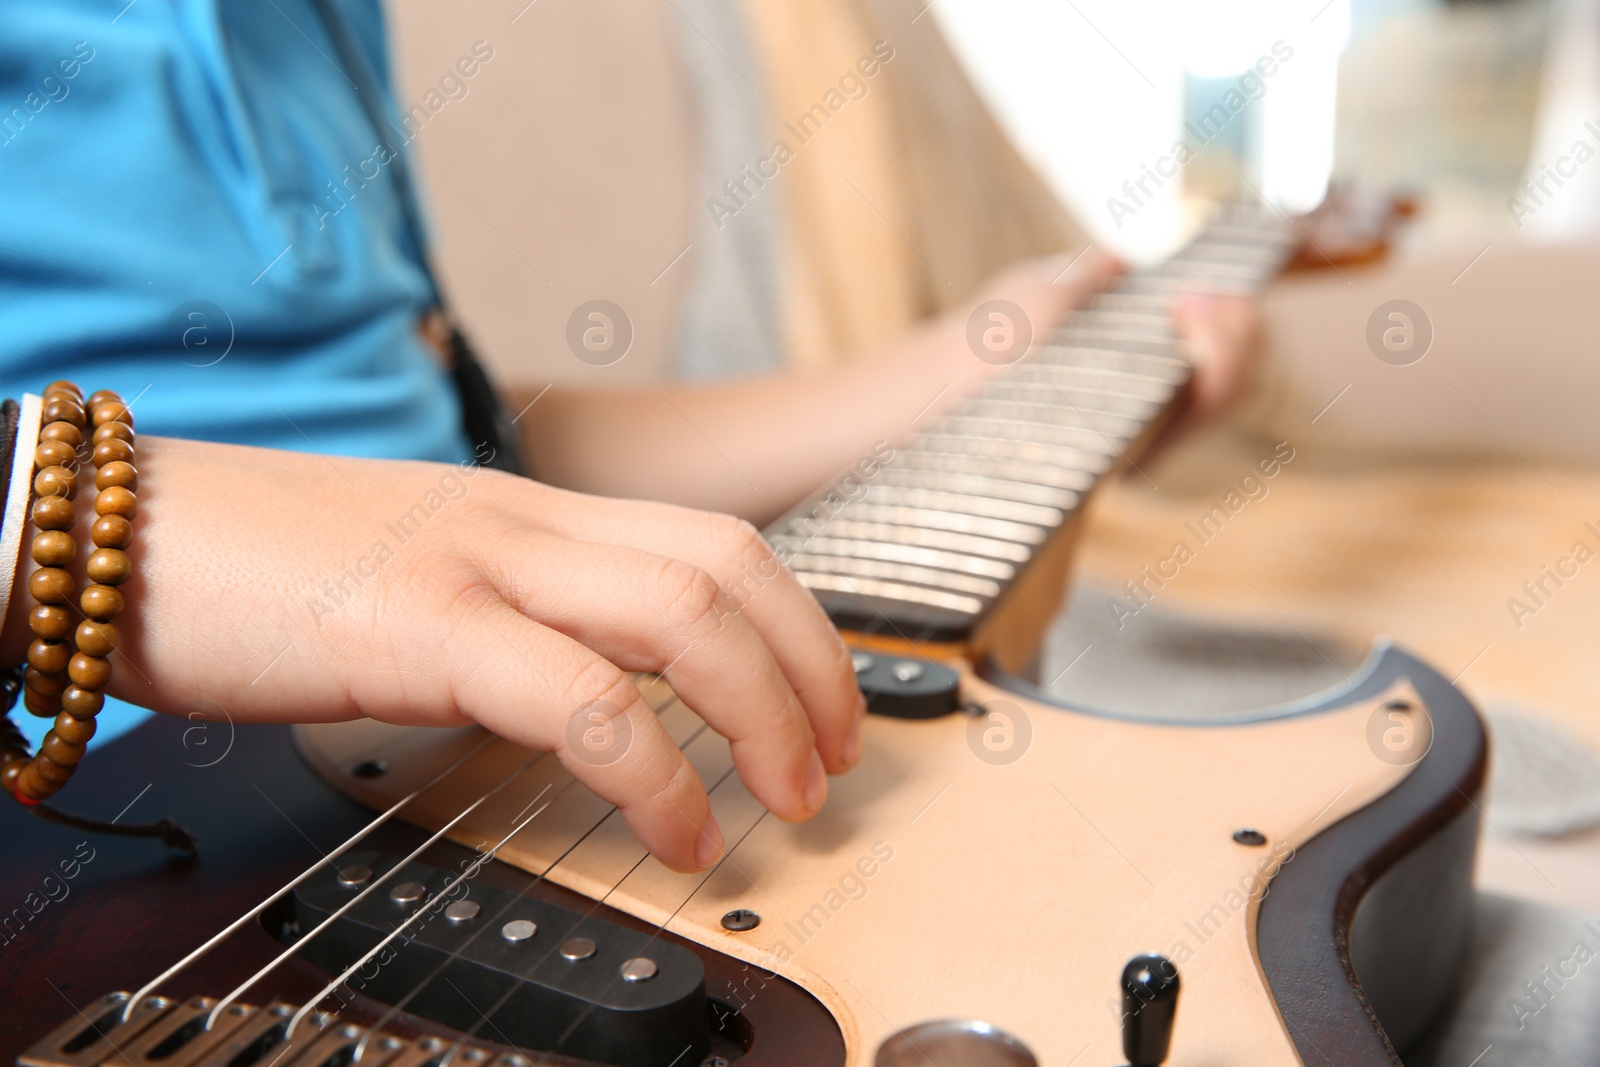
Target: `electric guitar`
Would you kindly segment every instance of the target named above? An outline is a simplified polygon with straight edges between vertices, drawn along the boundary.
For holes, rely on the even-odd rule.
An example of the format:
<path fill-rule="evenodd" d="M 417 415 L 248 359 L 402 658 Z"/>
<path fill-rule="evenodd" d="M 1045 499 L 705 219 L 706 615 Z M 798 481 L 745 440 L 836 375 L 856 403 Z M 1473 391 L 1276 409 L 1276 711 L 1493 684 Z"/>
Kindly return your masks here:
<path fill-rule="evenodd" d="M 802 827 L 771 819 L 734 776 L 728 746 L 658 679 L 640 683 L 705 783 L 730 845 L 721 864 L 696 876 L 668 872 L 639 848 L 618 815 L 545 756 L 476 731 L 407 729 L 366 722 L 295 728 L 151 721 L 73 788 L 75 803 L 110 812 L 131 803 L 179 816 L 203 841 L 197 861 L 156 857 L 148 845 L 76 835 L 6 807 L 1 993 L 7 1048 L 26 1067 L 411 1067 L 551 1065 L 809 1067 L 832 1065 L 1391 1064 L 1445 1003 L 1463 958 L 1486 741 L 1475 711 L 1445 678 L 1400 650 L 1380 646 L 1341 690 L 1298 704 L 1189 726 L 1060 705 L 1021 677 L 1061 596 L 1076 524 L 1092 488 L 1127 464 L 1173 413 L 1189 372 L 1171 337 L 1169 301 L 1184 289 L 1255 292 L 1295 253 L 1296 233 L 1271 212 L 1233 208 L 1166 265 L 1130 275 L 918 433 L 878 452 L 767 531 L 771 544 L 847 635 L 870 710 L 860 767 L 833 783 L 827 809 Z M 596 760 L 627 739 L 596 737 Z"/>

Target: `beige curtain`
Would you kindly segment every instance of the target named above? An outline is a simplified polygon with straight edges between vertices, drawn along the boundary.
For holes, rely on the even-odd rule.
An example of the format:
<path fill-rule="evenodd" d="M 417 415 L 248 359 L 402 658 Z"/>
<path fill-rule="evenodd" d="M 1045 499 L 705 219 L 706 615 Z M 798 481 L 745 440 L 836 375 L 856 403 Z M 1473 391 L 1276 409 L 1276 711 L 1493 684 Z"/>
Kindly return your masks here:
<path fill-rule="evenodd" d="M 742 0 L 764 69 L 770 128 L 794 153 L 783 168 L 784 333 L 791 366 L 822 367 L 893 339 L 917 321 L 969 298 L 987 276 L 1019 258 L 1080 248 L 1086 239 L 1032 168 L 1023 160 L 977 95 L 923 0 Z M 892 52 L 871 78 L 861 77 L 858 62 Z M 818 104 L 828 109 L 825 124 L 816 122 Z M 866 86 L 865 95 L 846 79 L 849 74 Z"/>

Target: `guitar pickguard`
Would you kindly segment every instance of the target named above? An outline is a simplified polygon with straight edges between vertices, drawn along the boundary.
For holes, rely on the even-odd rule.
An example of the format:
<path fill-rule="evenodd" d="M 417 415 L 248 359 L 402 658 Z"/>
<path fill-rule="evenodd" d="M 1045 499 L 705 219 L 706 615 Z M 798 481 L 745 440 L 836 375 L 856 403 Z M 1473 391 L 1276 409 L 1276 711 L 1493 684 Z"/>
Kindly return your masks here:
<path fill-rule="evenodd" d="M 906 1026 L 938 1018 L 979 1019 L 1017 1036 L 1043 1063 L 1120 1063 L 1116 975 L 1131 956 L 1155 950 L 1177 962 L 1184 984 L 1169 1064 L 1300 1064 L 1305 1036 L 1294 1032 L 1303 997 L 1366 1008 L 1351 969 L 1347 932 L 1367 884 L 1467 805 L 1481 778 L 1482 734 L 1470 709 L 1436 710 L 1459 694 L 1417 662 L 1391 650 L 1377 654 L 1345 692 L 1316 703 L 1222 724 L 1178 726 L 1073 712 L 962 667 L 962 703 L 986 710 L 922 721 L 869 718 L 861 766 L 833 782 L 830 803 L 811 823 L 791 827 L 767 815 L 733 775 L 726 741 L 704 730 L 684 750 L 705 781 L 723 781 L 710 798 L 732 848 L 711 877 L 672 873 L 645 856 L 618 815 L 580 786 L 564 791 L 548 811 L 499 851 L 500 858 L 670 931 L 805 986 L 833 1013 L 845 1035 L 848 1064 L 869 1065 L 882 1041 Z M 301 752 L 333 785 L 364 803 L 385 807 L 426 779 L 475 737 L 359 723 L 297 728 Z M 406 812 L 422 825 L 440 825 L 476 797 L 475 786 L 507 774 L 527 753 L 499 742 Z M 539 762 L 518 788 L 480 808 L 451 835 L 474 847 L 501 837 L 537 790 L 571 781 L 552 757 Z M 698 718 L 655 681 L 663 725 L 682 744 L 700 727 Z M 1387 1062 L 1392 1053 L 1369 1011 L 1346 1045 L 1382 1057 L 1335 1062 Z M 348 772 L 380 744 L 388 773 L 365 779 Z M 738 908 L 761 916 L 755 928 L 731 933 L 720 920 Z M 1326 848 L 1365 820 L 1359 844 Z M 1406 806 L 1400 817 L 1384 814 L 1393 796 Z"/>

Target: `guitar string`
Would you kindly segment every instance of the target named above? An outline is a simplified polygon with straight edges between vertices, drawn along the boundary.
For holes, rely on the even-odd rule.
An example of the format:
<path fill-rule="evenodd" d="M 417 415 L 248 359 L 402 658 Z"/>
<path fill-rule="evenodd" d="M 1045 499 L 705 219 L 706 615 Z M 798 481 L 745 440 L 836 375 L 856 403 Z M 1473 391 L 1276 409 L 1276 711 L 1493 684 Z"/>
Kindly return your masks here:
<path fill-rule="evenodd" d="M 219 1000 L 207 1018 L 206 1029 L 210 1030 L 227 1006 L 258 981 L 288 959 L 295 955 L 309 942 L 371 893 L 403 866 L 440 839 L 458 823 L 489 799 L 507 787 L 547 754 L 542 752 L 533 756 L 451 819 L 402 860 L 400 864 L 374 879 L 352 898 L 257 972 Z"/>
<path fill-rule="evenodd" d="M 228 925 L 208 940 L 152 979 L 131 995 L 123 1011 L 123 1021 L 127 1020 L 134 1006 L 152 993 L 158 986 L 207 954 L 228 937 L 265 911 L 272 903 L 322 869 L 393 817 L 402 808 L 459 768 L 489 745 L 495 738 L 490 734 L 454 762 L 395 803 L 318 861 Z"/>
<path fill-rule="evenodd" d="M 465 942 L 455 949 L 403 998 L 390 1007 L 366 1032 L 356 1044 L 350 1062 L 359 1062 L 372 1038 L 380 1035 L 383 1026 L 403 1009 L 404 1005 L 436 979 L 449 964 L 459 959 L 468 946 L 498 923 L 522 897 L 540 882 L 620 809 L 613 806 L 487 922 L 481 924 Z M 527 967 L 527 973 L 533 973 L 545 964 L 573 932 L 581 928 L 651 856 L 647 851 L 636 860 L 604 894 L 590 900 L 589 907 L 558 937 L 550 938 L 550 946 L 540 958 Z M 493 1017 L 518 990 L 519 984 L 515 983 L 487 1010 L 471 1005 L 481 1018 L 461 1033 L 446 1054 L 437 1058 L 438 1067 L 447 1067 L 470 1039 L 487 1023 L 491 1025 Z M 730 846 L 678 907 L 647 936 L 646 944 L 656 940 L 672 920 L 761 821 L 759 816 L 755 823 Z M 342 977 L 318 995 L 318 999 L 328 994 L 381 950 L 381 943 L 351 966 Z M 708 796 L 713 795 L 736 771 L 731 767 L 706 789 Z M 685 750 L 710 728 L 703 723 L 681 746 L 680 751 Z M 675 696 L 663 706 L 664 710 L 681 701 Z M 573 1025 L 585 1018 L 591 1009 L 586 1009 Z M 435 897 L 435 902 L 443 898 L 450 886 Z M 614 977 L 605 988 L 615 985 Z M 572 1032 L 570 1027 L 562 1039 Z"/>
<path fill-rule="evenodd" d="M 646 946 L 660 939 L 666 928 L 731 857 L 733 853 L 770 813 L 764 809 L 747 829 L 727 847 L 718 862 L 703 876 L 670 914 L 650 932 L 645 941 Z M 465 1031 L 439 1063 L 439 1067 L 450 1067 L 454 1059 L 462 1050 L 465 1041 L 476 1035 L 484 1024 L 493 1025 L 491 1019 L 513 996 L 517 988 L 512 985 L 487 1011 L 479 1010 L 480 1019 Z M 597 899 L 579 921 L 568 928 L 567 935 L 573 933 L 605 903 L 650 856 L 646 853 L 601 897 Z M 594 1010 L 597 997 L 593 997 L 590 1004 L 584 1008 L 558 1039 L 554 1052 Z M 730 767 L 707 792 L 714 793 L 735 771 Z M 614 987 L 621 976 L 620 970 L 607 981 L 601 992 L 601 996 Z M 542 966 L 556 949 L 552 947 L 534 966 Z"/>
<path fill-rule="evenodd" d="M 351 977 L 359 968 L 394 940 L 431 909 L 431 903 L 440 902 L 463 882 L 474 876 L 508 841 L 547 809 L 553 801 L 547 801 L 514 824 L 513 828 L 491 848 L 441 890 L 430 904 L 420 907 L 380 941 L 299 1008 L 286 1024 L 284 1041 L 290 1041 L 299 1023 L 314 1009 L 316 1004 Z M 353 900 L 329 918 L 329 922 L 354 904 Z M 547 785 L 531 803 L 535 803 L 551 788 Z M 417 854 L 413 854 L 392 870 L 397 870 Z M 536 761 L 530 759 L 528 766 Z"/>
<path fill-rule="evenodd" d="M 216 1004 L 209 1017 L 205 1028 L 209 1030 L 225 1009 L 246 990 L 286 960 L 292 957 L 315 936 L 354 907 L 375 889 L 437 841 L 474 810 L 523 774 L 549 753 L 541 752 L 533 756 L 508 777 L 473 802 L 414 850 L 364 888 L 352 899 L 336 910 L 267 965 Z M 575 777 L 561 788 L 556 795 L 530 815 L 518 822 L 514 829 L 485 855 L 473 863 L 467 875 L 457 879 L 410 915 L 398 929 L 402 931 L 462 882 L 479 871 L 487 858 L 491 858 L 506 842 L 570 789 L 580 782 Z M 288 1025 L 288 1034 L 292 1035 L 294 1028 L 317 1003 L 335 989 L 397 935 L 398 930 L 359 960 L 343 975 L 309 1001 L 297 1012 Z M 385 814 L 391 814 L 411 798 L 435 786 L 447 775 L 498 738 L 492 735 L 485 738 L 466 755 Z M 703 722 L 684 742 L 679 751 L 685 749 L 709 728 Z M 680 701 L 673 693 L 670 698 L 653 710 L 658 716 Z M 614 806 L 584 835 L 585 839 L 618 809 Z M 318 864 L 313 871 L 336 862 L 339 853 L 335 851 Z M 552 787 L 547 784 L 528 806 L 535 804 Z M 304 876 L 272 898 L 267 903 L 303 880 Z M 373 827 L 370 826 L 345 846 L 357 840 Z M 392 1011 L 385 1015 L 385 1021 L 398 1012 Z M 420 990 L 420 986 L 407 996 L 407 1000 Z"/>
<path fill-rule="evenodd" d="M 429 985 L 452 963 L 462 958 L 462 954 L 486 932 L 495 929 L 506 915 L 548 876 L 550 872 L 586 842 L 618 809 L 613 806 L 540 871 L 492 916 L 480 923 L 460 946 L 448 951 L 445 958 L 407 993 L 389 1005 L 381 1016 L 369 1026 L 355 1048 L 352 1062 L 360 1060 L 371 1040 L 420 993 Z M 680 752 L 685 751 L 710 728 L 702 722 L 679 747 Z M 658 717 L 682 701 L 673 692 L 656 711 Z M 552 800 L 552 804 L 580 782 L 575 778 L 565 785 Z"/>
<path fill-rule="evenodd" d="M 456 887 L 475 876 L 500 849 L 536 817 L 579 782 L 575 777 L 531 816 L 523 820 L 465 871 L 444 887 L 389 934 L 350 965 L 314 997 L 306 1001 L 286 1025 L 284 1040 L 289 1041 L 299 1023 L 314 1010 L 317 1003 L 340 987 L 428 910 L 436 910 Z M 371 1041 L 417 995 L 427 987 L 479 937 L 494 927 L 519 901 L 620 809 L 613 805 L 489 920 L 481 922 L 465 942 L 448 952 L 445 959 L 400 999 L 390 1005 L 379 1019 L 369 1026 L 354 1047 L 351 1062 L 359 1062 Z M 608 898 L 650 857 L 645 852 L 604 895 L 592 900 L 590 906 L 560 938 L 552 938 L 552 947 L 531 967 L 535 970 L 544 964 L 572 932 L 593 916 Z M 444 1067 L 465 1042 L 517 991 L 514 984 L 455 1044 L 440 1065 Z M 665 922 L 670 922 L 733 851 L 732 846 Z M 678 747 L 683 753 L 710 729 L 703 721 Z M 735 772 L 731 766 L 706 790 L 709 797 Z M 655 710 L 658 717 L 682 701 L 675 693 Z M 659 924 L 646 941 L 654 941 L 664 929 Z"/>

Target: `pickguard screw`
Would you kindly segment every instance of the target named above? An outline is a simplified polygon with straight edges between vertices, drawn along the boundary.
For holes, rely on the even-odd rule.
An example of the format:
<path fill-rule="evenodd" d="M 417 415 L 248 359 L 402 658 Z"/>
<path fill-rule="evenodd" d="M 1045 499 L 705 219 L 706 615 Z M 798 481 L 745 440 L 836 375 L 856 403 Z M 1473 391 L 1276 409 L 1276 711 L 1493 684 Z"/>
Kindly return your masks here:
<path fill-rule="evenodd" d="M 1267 840 L 1266 836 L 1256 829 L 1244 828 L 1235 831 L 1232 836 L 1233 840 L 1240 844 L 1255 847 L 1265 845 Z"/>
<path fill-rule="evenodd" d="M 721 920 L 721 925 L 726 929 L 733 932 L 742 932 L 752 930 L 760 924 L 762 918 L 755 912 L 748 909 L 735 909 L 725 914 Z"/>

